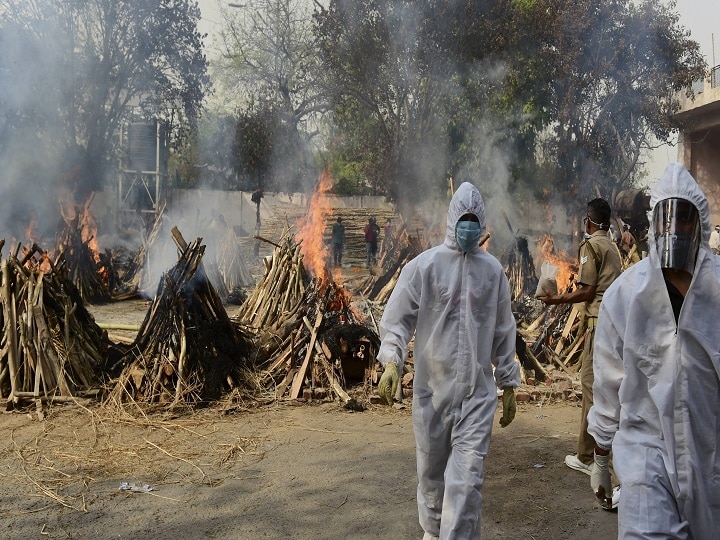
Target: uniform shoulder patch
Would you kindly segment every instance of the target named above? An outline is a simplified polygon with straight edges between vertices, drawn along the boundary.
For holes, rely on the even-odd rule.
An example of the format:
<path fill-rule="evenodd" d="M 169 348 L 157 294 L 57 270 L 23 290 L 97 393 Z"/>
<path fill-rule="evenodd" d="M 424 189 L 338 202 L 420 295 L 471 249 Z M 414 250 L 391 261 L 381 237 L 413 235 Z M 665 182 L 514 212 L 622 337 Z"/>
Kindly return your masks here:
<path fill-rule="evenodd" d="M 580 258 L 580 263 L 581 265 L 586 263 L 588 259 L 588 257 L 586 256 L 584 256 Z"/>

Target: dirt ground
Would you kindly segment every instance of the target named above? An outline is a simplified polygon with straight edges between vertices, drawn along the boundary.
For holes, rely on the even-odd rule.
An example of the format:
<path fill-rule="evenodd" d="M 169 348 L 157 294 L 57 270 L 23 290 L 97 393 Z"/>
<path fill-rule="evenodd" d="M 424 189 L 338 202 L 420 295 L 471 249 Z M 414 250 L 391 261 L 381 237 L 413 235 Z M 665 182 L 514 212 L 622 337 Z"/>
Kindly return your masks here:
<path fill-rule="evenodd" d="M 175 539 L 254 539 L 261 538 L 326 539 L 419 539 L 423 535 L 417 521 L 414 442 L 409 401 L 403 408 L 372 405 L 365 412 L 350 412 L 337 403 L 295 402 L 227 413 L 220 406 L 178 417 L 124 418 L 96 406 L 56 405 L 42 422 L 29 410 L 0 414 L 0 537 L 10 539 L 54 538 L 61 539 L 130 538 Z M 495 428 L 486 467 L 482 525 L 482 538 L 577 539 L 608 539 L 617 537 L 617 514 L 605 512 L 595 502 L 586 476 L 563 465 L 564 454 L 573 453 L 580 408 L 575 403 L 519 404 L 516 420 L 507 429 Z M 148 307 L 143 299 L 90 308 L 98 323 L 140 324 Z M 135 333 L 110 330 L 111 336 L 131 338 Z"/>
<path fill-rule="evenodd" d="M 419 539 L 423 535 L 417 519 L 414 439 L 409 401 L 393 408 L 370 404 L 365 412 L 351 412 L 335 402 L 284 402 L 250 409 L 234 408 L 230 413 L 223 403 L 185 415 L 127 416 L 88 402 L 52 406 L 40 421 L 33 408 L 0 414 L 0 539 L 44 539 L 150 538 L 155 540 L 200 539 Z M 574 450 L 580 411 L 575 402 L 519 403 L 516 420 L 506 429 L 499 428 L 497 412 L 483 491 L 482 537 L 486 539 L 609 539 L 617 537 L 617 514 L 602 511 L 590 490 L 588 477 L 565 467 L 563 457 Z M 141 299 L 89 307 L 97 322 L 107 326 L 111 340 L 131 343 L 138 331 L 118 329 L 117 325 L 140 326 L 150 304 Z M 345 285 L 352 291 L 365 280 L 364 247 L 360 230 L 347 232 L 356 239 L 357 250 L 344 257 Z M 231 317 L 239 307 L 227 306 Z"/>

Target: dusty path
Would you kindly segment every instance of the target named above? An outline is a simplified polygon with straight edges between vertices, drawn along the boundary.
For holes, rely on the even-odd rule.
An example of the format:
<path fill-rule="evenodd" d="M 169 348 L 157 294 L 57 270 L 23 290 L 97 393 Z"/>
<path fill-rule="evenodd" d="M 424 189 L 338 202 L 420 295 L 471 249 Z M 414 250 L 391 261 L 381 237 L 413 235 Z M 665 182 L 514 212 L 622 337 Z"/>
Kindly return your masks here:
<path fill-rule="evenodd" d="M 415 497 L 416 480 L 410 411 L 377 406 L 361 413 L 348 412 L 335 403 L 286 405 L 223 416 L 218 409 L 206 410 L 189 417 L 142 422 L 122 420 L 72 406 L 55 409 L 43 423 L 18 411 L 0 416 L 0 509 L 0 536 L 10 539 L 53 538 L 251 539 L 264 538 L 331 539 L 419 539 L 422 535 L 417 520 Z M 575 405 L 559 404 L 544 406 L 520 405 L 516 421 L 507 429 L 496 428 L 487 465 L 483 518 L 483 538 L 584 539 L 616 538 L 616 514 L 604 512 L 594 503 L 587 476 L 566 469 L 562 457 L 572 450 L 579 409 Z M 122 482 L 154 488 L 148 493 L 118 490 Z"/>

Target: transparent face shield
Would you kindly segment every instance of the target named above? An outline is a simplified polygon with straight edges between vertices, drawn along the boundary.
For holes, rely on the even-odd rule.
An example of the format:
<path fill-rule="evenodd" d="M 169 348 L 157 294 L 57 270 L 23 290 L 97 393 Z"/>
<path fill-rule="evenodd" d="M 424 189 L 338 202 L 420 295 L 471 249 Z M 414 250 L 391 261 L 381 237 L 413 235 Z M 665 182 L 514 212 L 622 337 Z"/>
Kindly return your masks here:
<path fill-rule="evenodd" d="M 653 219 L 656 248 L 660 258 L 661 267 L 687 271 L 693 273 L 701 236 L 701 229 L 698 211 L 694 205 L 685 199 L 672 198 L 658 202 L 653 212 Z"/>

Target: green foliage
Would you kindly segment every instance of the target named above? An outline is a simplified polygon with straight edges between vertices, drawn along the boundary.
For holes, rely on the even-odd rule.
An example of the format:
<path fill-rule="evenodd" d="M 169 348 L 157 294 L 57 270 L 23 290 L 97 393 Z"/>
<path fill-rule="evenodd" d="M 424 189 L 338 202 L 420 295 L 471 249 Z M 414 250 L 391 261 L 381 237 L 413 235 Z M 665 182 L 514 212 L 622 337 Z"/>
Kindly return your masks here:
<path fill-rule="evenodd" d="M 344 162 L 339 159 L 337 159 L 330 164 L 332 176 L 335 181 L 334 192 L 340 196 L 350 196 L 366 194 L 366 187 L 367 179 L 363 172 L 361 163 L 357 162 Z"/>
<path fill-rule="evenodd" d="M 413 203 L 421 194 L 442 190 L 448 176 L 459 179 L 476 177 L 502 156 L 511 179 L 506 189 L 527 191 L 547 200 L 559 196 L 571 206 L 598 194 L 608 198 L 642 176 L 641 156 L 655 139 L 666 140 L 677 127 L 672 115 L 678 109 L 675 93 L 703 75 L 705 68 L 696 43 L 687 37 L 670 5 L 649 1 L 613 0 L 599 3 L 592 0 L 472 0 L 468 2 L 364 0 L 355 2 L 334 1 L 316 14 L 317 33 L 332 104 L 335 129 L 332 154 L 350 163 L 358 163 L 373 189 Z"/>

